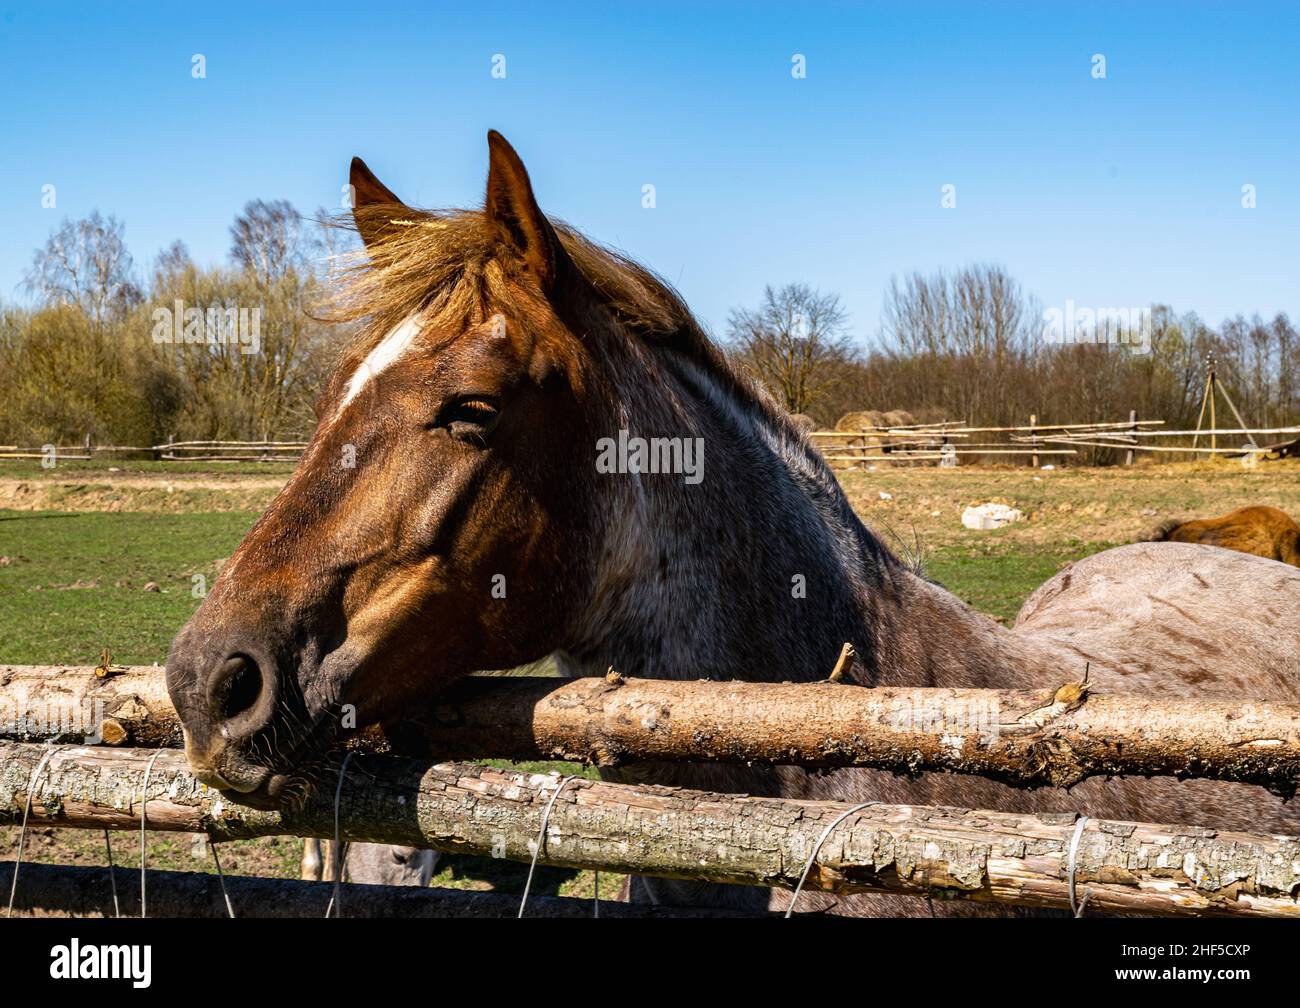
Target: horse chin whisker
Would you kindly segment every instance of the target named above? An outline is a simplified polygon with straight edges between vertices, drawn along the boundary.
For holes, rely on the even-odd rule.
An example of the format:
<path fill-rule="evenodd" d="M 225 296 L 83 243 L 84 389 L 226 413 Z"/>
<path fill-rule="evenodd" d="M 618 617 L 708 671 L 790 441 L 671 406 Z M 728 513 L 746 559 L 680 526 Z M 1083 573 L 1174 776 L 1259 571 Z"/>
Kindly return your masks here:
<path fill-rule="evenodd" d="M 302 811 L 308 803 L 315 791 L 315 783 L 304 777 L 294 777 L 283 786 L 280 795 L 280 802 L 282 811 L 294 813 Z"/>
<path fill-rule="evenodd" d="M 337 747 L 326 747 L 317 733 L 306 737 L 296 753 L 297 759 L 294 769 L 280 791 L 280 801 L 283 811 L 300 812 L 326 783 L 337 782 L 337 776 L 342 767 L 342 750 Z"/>

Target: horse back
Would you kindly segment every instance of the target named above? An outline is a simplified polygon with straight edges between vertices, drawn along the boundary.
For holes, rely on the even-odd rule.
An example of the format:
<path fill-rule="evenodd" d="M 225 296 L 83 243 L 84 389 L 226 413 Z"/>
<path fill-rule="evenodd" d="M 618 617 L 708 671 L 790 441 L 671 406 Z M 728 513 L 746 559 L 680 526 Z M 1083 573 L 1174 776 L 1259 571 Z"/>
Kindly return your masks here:
<path fill-rule="evenodd" d="M 1114 692 L 1155 691 L 1161 695 L 1300 701 L 1300 569 L 1250 554 L 1169 541 L 1118 547 L 1069 564 L 1030 596 L 1015 619 L 1014 633 L 1089 665 L 1093 682 Z"/>

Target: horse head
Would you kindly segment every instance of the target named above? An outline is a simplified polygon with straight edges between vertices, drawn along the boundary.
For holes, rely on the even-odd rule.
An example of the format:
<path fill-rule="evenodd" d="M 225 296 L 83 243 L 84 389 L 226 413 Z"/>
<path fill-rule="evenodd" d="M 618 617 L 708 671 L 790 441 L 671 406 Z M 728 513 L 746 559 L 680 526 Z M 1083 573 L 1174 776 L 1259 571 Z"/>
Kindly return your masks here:
<path fill-rule="evenodd" d="M 856 518 L 825 463 L 788 416 L 727 363 L 675 292 L 646 269 L 542 215 L 523 164 L 503 138 L 492 133 L 486 200 L 482 211 L 424 212 L 406 207 L 359 162 L 353 162 L 354 218 L 368 257 L 347 288 L 349 310 L 365 324 L 319 397 L 317 427 L 293 476 L 232 556 L 207 599 L 175 640 L 166 668 L 170 694 L 184 724 L 189 758 L 198 778 L 258 802 L 283 802 L 307 789 L 327 750 L 348 729 L 410 720 L 439 688 L 470 671 L 512 667 L 555 654 L 574 672 L 604 671 L 607 661 L 630 675 L 754 678 L 789 675 L 771 654 L 812 675 L 850 639 L 864 657 L 873 650 L 862 607 L 870 579 L 894 562 Z M 710 445 L 709 479 L 703 480 L 704 434 Z"/>
<path fill-rule="evenodd" d="M 523 163 L 502 136 L 491 132 L 487 195 L 482 212 L 425 213 L 408 208 L 357 160 L 352 163 L 353 215 L 369 260 L 350 292 L 364 325 L 316 402 L 317 426 L 292 477 L 233 554 L 205 602 L 176 637 L 167 664 L 168 690 L 184 724 L 187 752 L 197 777 L 212 785 L 272 801 L 347 728 L 399 719 L 413 700 L 472 670 L 510 667 L 543 657 L 559 646 L 590 594 L 597 516 L 588 491 L 597 432 L 609 429 L 611 403 L 598 401 L 598 335 L 617 322 L 611 295 L 652 314 L 673 308 L 628 285 L 643 282 L 585 243 L 586 274 L 538 206 Z M 616 289 L 599 294 L 588 277 L 604 272 Z"/>

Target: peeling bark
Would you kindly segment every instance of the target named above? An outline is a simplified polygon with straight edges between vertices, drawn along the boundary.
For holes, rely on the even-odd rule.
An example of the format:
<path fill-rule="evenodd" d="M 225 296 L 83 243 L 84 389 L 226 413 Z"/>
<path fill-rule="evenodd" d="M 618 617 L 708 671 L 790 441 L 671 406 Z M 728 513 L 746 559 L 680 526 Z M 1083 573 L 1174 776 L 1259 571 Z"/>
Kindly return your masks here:
<path fill-rule="evenodd" d="M 638 761 L 695 761 L 786 764 L 815 768 L 858 766 L 902 772 L 943 771 L 977 775 L 1019 787 L 1070 786 L 1090 776 L 1163 775 L 1256 784 L 1289 798 L 1300 783 L 1300 704 L 1170 699 L 1151 696 L 1076 694 L 1070 690 L 869 689 L 834 683 L 788 684 L 699 681 L 625 680 L 616 676 L 608 679 L 470 677 L 452 686 L 425 715 L 399 727 L 392 744 L 405 754 L 433 758 L 564 759 L 608 767 Z M 51 707 L 105 703 L 105 742 L 146 746 L 179 744 L 180 730 L 157 668 L 134 668 L 100 681 L 91 669 L 0 666 L 0 735 L 27 740 L 82 741 L 78 732 L 18 732 L 3 727 L 20 697 L 36 714 Z M 374 732 L 349 743 L 357 751 L 386 751 L 388 744 Z"/>
<path fill-rule="evenodd" d="M 1069 684 L 1056 691 L 947 689 L 872 689 L 832 683 L 784 684 L 696 681 L 626 680 L 463 679 L 424 721 L 405 728 L 400 743 L 432 758 L 567 759 L 609 766 L 638 761 L 696 761 L 786 764 L 814 768 L 853 766 L 905 772 L 944 771 L 977 775 L 1019 787 L 1070 786 L 1090 776 L 1165 775 L 1252 783 L 1290 798 L 1300 781 L 1300 704 L 1173 700 L 1144 696 L 1083 694 Z"/>
<path fill-rule="evenodd" d="M 741 796 L 578 779 L 568 783 L 555 801 L 539 862 L 559 866 L 738 884 L 793 887 L 822 830 L 852 805 Z M 836 892 L 897 893 L 1056 908 L 1068 908 L 1067 854 L 1077 817 L 875 804 L 847 817 L 822 845 L 808 878 L 808 887 Z M 1300 917 L 1300 838 L 1225 832 L 1189 827 L 1090 820 L 1081 834 L 1076 861 L 1077 894 L 1090 893 L 1090 911 L 1161 915 Z M 349 766 L 338 814 L 343 838 L 529 860 L 545 808 L 559 783 L 556 776 L 360 755 Z M 181 752 L 69 747 L 53 753 L 34 790 L 30 822 L 36 826 L 138 829 L 144 767 L 156 756 L 148 787 L 147 820 L 152 829 L 204 832 L 215 840 L 274 834 L 333 836 L 333 780 L 293 811 L 262 811 L 241 806 L 192 779 Z M 30 780 L 47 747 L 0 742 L 0 823 L 20 822 Z"/>

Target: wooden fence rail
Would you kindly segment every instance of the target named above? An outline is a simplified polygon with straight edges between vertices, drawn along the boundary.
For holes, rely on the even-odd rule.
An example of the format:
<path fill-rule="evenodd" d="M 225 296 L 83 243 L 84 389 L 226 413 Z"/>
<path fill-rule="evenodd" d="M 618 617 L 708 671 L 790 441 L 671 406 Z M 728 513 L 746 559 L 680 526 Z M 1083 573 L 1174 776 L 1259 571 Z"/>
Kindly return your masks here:
<path fill-rule="evenodd" d="M 103 455 L 148 455 L 159 461 L 226 462 L 250 461 L 265 462 L 296 462 L 307 445 L 305 441 L 225 441 L 205 440 L 170 442 L 147 446 L 90 445 L 88 436 L 85 444 L 72 447 L 59 447 L 49 454 L 41 447 L 0 446 L 0 459 L 44 459 L 52 457 L 57 461 L 88 461 Z"/>
<path fill-rule="evenodd" d="M 1092 911 L 1164 915 L 1300 918 L 1300 838 L 1090 819 L 1079 829 L 1074 815 L 1038 815 L 880 804 L 859 809 L 848 803 L 765 798 L 575 779 L 560 778 L 482 766 L 361 756 L 351 760 L 335 805 L 330 787 L 316 789 L 293 810 L 263 811 L 239 805 L 193 780 L 183 754 L 175 751 L 43 746 L 0 741 L 0 823 L 18 823 L 28 807 L 31 826 L 139 830 L 143 811 L 152 829 L 207 833 L 214 841 L 265 835 L 333 836 L 336 818 L 342 838 L 530 860 L 546 808 L 551 809 L 538 861 L 550 865 L 736 884 L 792 888 L 812 855 L 806 887 L 828 891 L 901 894 L 1067 909 L 1072 901 L 1067 871 L 1073 846 L 1077 896 L 1088 891 Z M 817 846 L 821 833 L 838 821 L 833 835 Z"/>
<path fill-rule="evenodd" d="M 1095 437 L 1115 440 L 1117 446 L 1126 446 L 1123 439 L 1138 438 L 1229 436 L 1275 435 L 1282 434 L 1300 434 L 1300 426 L 1269 428 L 1239 428 L 1191 430 L 1123 430 L 1108 432 L 1097 429 L 1090 429 L 1079 435 L 1062 435 L 1067 438 L 1076 436 Z M 1027 440 L 1022 437 L 1016 437 L 1017 441 Z"/>
<path fill-rule="evenodd" d="M 816 439 L 848 438 L 892 434 L 903 436 L 951 436 L 974 433 L 1001 433 L 1081 430 L 1087 431 L 1111 429 L 1128 429 L 1134 426 L 1142 427 L 1163 425 L 1166 421 L 1160 420 L 1111 422 L 1020 426 L 969 426 L 963 423 L 950 423 L 927 425 L 913 425 L 902 427 L 871 427 L 853 431 L 812 431 L 809 436 Z"/>
<path fill-rule="evenodd" d="M 1128 421 L 1075 424 L 1038 424 L 1032 416 L 1029 426 L 981 427 L 950 423 L 901 427 L 873 427 L 852 431 L 814 431 L 809 434 L 828 462 L 853 464 L 869 462 L 952 461 L 965 456 L 1029 456 L 1035 468 L 1040 456 L 1077 455 L 1073 449 L 1123 449 L 1131 465 L 1135 452 L 1196 456 L 1250 456 L 1253 461 L 1300 454 L 1300 426 L 1218 428 L 1213 426 L 1199 430 L 1167 430 L 1162 420 L 1137 420 L 1135 416 Z M 982 433 L 1007 435 L 1008 441 L 974 443 L 960 440 Z M 1217 437 L 1247 438 L 1249 446 L 1217 447 Z M 1191 440 L 1191 445 L 1146 443 L 1142 439 Z M 1270 444 L 1256 445 L 1254 437 L 1290 439 Z M 1200 437 L 1209 439 L 1204 446 L 1198 444 Z"/>
<path fill-rule="evenodd" d="M 849 684 L 633 680 L 614 675 L 601 679 L 481 676 L 464 679 L 447 691 L 425 717 L 408 722 L 395 744 L 407 755 L 458 759 L 573 760 L 606 767 L 645 760 L 788 764 L 817 768 L 860 766 L 909 773 L 926 770 L 973 774 L 1021 787 L 1070 786 L 1090 776 L 1169 775 L 1257 784 L 1289 798 L 1300 784 L 1300 704 L 1092 694 L 1068 683 L 1059 690 L 869 689 Z M 0 737 L 25 740 L 104 741 L 111 745 L 178 746 L 182 734 L 159 667 L 124 667 L 102 676 L 87 667 L 0 666 Z M 352 742 L 359 751 L 387 751 L 392 743 L 373 733 Z"/>
<path fill-rule="evenodd" d="M 1300 781 L 1300 706 L 1093 695 L 1071 682 L 1054 691 L 873 689 L 832 682 L 805 684 L 630 680 L 612 674 L 604 679 L 470 677 L 394 741 L 405 750 L 464 758 L 579 759 L 606 766 L 637 760 L 702 760 L 964 772 L 1022 785 L 1071 784 L 1093 774 L 1168 774 L 1249 782 L 1289 796 Z M 18 823 L 28 809 L 32 826 L 138 830 L 143 814 L 148 829 L 205 833 L 215 841 L 267 835 L 334 836 L 334 768 L 317 775 L 318 787 L 296 808 L 271 812 L 241 805 L 193 780 L 182 752 L 124 746 L 175 746 L 181 734 L 158 667 L 0 667 L 0 734 L 56 740 L 56 747 L 0 740 L 0 823 Z M 822 830 L 852 805 L 717 794 L 579 780 L 567 781 L 554 804 L 540 863 L 748 885 L 792 887 Z M 1076 817 L 875 804 L 848 816 L 818 853 L 807 886 L 831 891 L 908 894 L 1057 908 L 1070 904 L 1065 869 Z M 1077 878 L 1095 911 L 1165 915 L 1300 916 L 1300 839 L 1148 824 L 1088 821 L 1077 840 Z M 373 733 L 355 739 L 337 813 L 342 838 L 527 860 L 559 780 L 554 776 L 369 754 L 392 742 Z M 55 913 L 56 892 L 75 892 L 66 879 L 43 898 Z M 406 912 L 379 901 L 369 913 Z M 88 737 L 108 744 L 91 747 L 74 744 Z M 191 888 L 176 889 L 178 909 Z"/>

